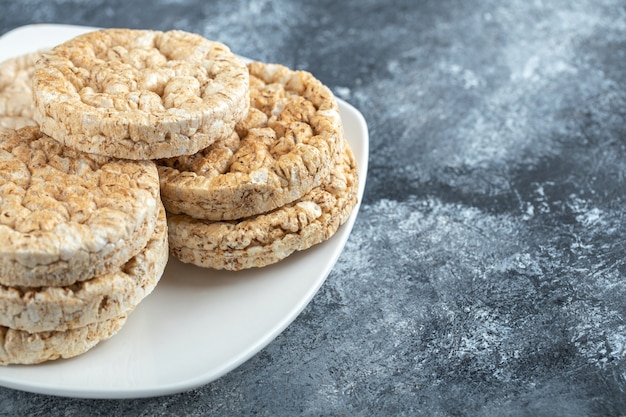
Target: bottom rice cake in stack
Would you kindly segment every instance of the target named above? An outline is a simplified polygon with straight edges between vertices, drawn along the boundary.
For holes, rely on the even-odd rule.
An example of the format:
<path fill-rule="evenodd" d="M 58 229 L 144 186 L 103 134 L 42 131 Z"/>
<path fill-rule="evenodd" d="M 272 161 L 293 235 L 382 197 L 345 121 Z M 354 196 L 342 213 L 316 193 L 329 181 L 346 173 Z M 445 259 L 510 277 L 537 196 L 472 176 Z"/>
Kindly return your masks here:
<path fill-rule="evenodd" d="M 0 364 L 30 364 L 78 355 L 117 333 L 135 307 L 153 290 L 163 273 L 168 258 L 167 229 L 164 210 L 159 198 L 158 174 L 155 164 L 149 161 L 130 161 L 86 154 L 66 148 L 34 127 L 26 127 L 21 129 L 0 131 Z"/>
<path fill-rule="evenodd" d="M 250 76 L 250 109 L 247 117 L 236 126 L 237 134 L 216 143 L 194 155 L 158 160 L 162 199 L 168 213 L 169 244 L 171 253 L 181 261 L 215 269 L 238 270 L 269 265 L 330 238 L 348 218 L 357 201 L 358 175 L 353 155 L 343 136 L 343 128 L 336 99 L 330 90 L 308 72 L 291 70 L 285 66 L 255 62 L 248 65 Z"/>

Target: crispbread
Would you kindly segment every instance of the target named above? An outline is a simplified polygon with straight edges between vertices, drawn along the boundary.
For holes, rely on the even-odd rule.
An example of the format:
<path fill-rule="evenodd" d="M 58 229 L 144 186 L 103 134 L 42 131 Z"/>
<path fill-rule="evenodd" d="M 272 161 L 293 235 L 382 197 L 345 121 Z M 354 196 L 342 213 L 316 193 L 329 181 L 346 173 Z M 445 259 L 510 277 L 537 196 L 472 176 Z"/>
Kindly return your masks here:
<path fill-rule="evenodd" d="M 35 126 L 34 115 L 34 109 L 32 95 L 31 81 L 37 59 L 41 56 L 41 52 L 31 52 L 16 57 L 10 58 L 0 63 L 0 129 L 15 129 L 26 126 Z"/>
<path fill-rule="evenodd" d="M 195 218 L 213 220 L 231 220 L 267 212 L 298 199 L 319 185 L 329 172 L 332 160 L 343 139 L 343 129 L 336 100 L 332 92 L 311 74 L 304 71 L 293 71 L 282 65 L 254 62 L 247 65 L 250 72 L 250 110 L 246 118 L 235 127 L 241 141 L 228 138 L 194 155 L 158 161 L 162 199 L 168 212 L 174 214 L 186 214 Z"/>
<path fill-rule="evenodd" d="M 168 259 L 167 228 L 165 211 L 160 203 L 161 208 L 154 232 L 145 248 L 117 271 L 69 286 L 53 287 L 37 287 L 33 288 L 0 286 L 0 326 L 31 332 L 72 329 L 119 316 L 133 310 L 139 302 L 152 292 L 161 277 Z"/>
<path fill-rule="evenodd" d="M 146 246 L 157 219 L 159 195 L 158 173 L 152 161 L 128 161 L 77 152 L 63 146 L 34 127 L 26 127 L 15 131 L 0 131 L 0 283 L 4 285 L 33 287 L 70 285 L 117 269 Z"/>
<path fill-rule="evenodd" d="M 121 29 L 104 29 L 78 36 L 54 48 L 38 62 L 33 78 L 35 117 L 44 132 L 66 145 L 85 152 L 138 160 L 163 158 L 195 153 L 219 139 L 231 134 L 236 123 L 246 115 L 249 106 L 248 91 L 249 86 L 248 73 L 245 64 L 224 45 L 187 32 Z"/>
<path fill-rule="evenodd" d="M 169 243 L 171 253 L 181 261 L 199 266 L 218 269 L 237 270 L 268 265 L 280 261 L 296 251 L 305 250 L 331 237 L 348 218 L 357 201 L 358 175 L 354 158 L 348 144 L 344 142 L 344 147 L 334 164 L 333 170 L 322 185 L 312 190 L 305 196 L 299 200 L 269 212 L 237 221 L 208 221 L 196 219 L 186 215 L 173 215 L 168 217 Z"/>
<path fill-rule="evenodd" d="M 110 319 L 65 331 L 50 331 L 31 333 L 0 326 L 0 365 L 21 364 L 27 365 L 40 363 L 61 358 L 71 358 L 84 353 L 96 346 L 100 342 L 105 340 L 116 334 L 126 322 L 127 315 Z"/>

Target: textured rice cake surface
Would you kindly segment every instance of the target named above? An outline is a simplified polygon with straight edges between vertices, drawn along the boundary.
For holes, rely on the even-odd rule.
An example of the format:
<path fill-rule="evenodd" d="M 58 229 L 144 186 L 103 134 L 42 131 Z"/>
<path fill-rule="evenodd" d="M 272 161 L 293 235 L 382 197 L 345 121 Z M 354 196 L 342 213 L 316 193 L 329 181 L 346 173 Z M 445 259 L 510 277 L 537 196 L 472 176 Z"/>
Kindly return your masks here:
<path fill-rule="evenodd" d="M 29 287 L 68 285 L 116 270 L 145 247 L 154 229 L 159 209 L 159 186 L 157 169 L 153 161 L 128 161 L 77 152 L 63 146 L 34 127 L 27 127 L 17 130 L 0 132 L 0 285 Z"/>
<path fill-rule="evenodd" d="M 255 62 L 247 65 L 250 72 L 250 110 L 246 118 L 236 126 L 238 136 L 225 139 L 194 155 L 158 161 L 162 198 L 168 212 L 175 214 L 186 214 L 196 218 L 212 220 L 231 220 L 267 212 L 298 199 L 320 184 L 330 171 L 332 160 L 343 139 L 343 128 L 336 100 L 332 92 L 311 74 L 304 71 L 294 71 L 280 65 Z"/>
<path fill-rule="evenodd" d="M 152 292 L 163 274 L 168 259 L 167 230 L 165 211 L 161 204 L 161 208 L 155 229 L 146 247 L 125 264 L 117 271 L 69 286 L 49 287 L 14 287 L 0 286 L 0 326 L 31 332 L 39 332 L 53 330 L 66 330 L 113 318 L 131 311 L 147 296 Z"/>
<path fill-rule="evenodd" d="M 126 322 L 127 315 L 118 317 L 90 324 L 86 326 L 64 331 L 50 331 L 30 333 L 25 331 L 12 329 L 0 325 L 0 365 L 22 364 L 27 365 L 36 364 L 61 358 L 71 358 L 87 352 L 99 343 L 115 335 Z"/>
<path fill-rule="evenodd" d="M 248 72 L 244 63 L 223 44 L 189 32 L 121 29 L 105 29 L 81 35 L 55 47 L 38 62 L 33 78 L 35 117 L 44 132 L 65 144 L 81 151 L 130 159 L 155 159 L 195 153 L 217 140 L 231 134 L 236 123 L 246 115 L 249 106 L 248 91 L 249 85 Z"/>
<path fill-rule="evenodd" d="M 173 215 L 168 218 L 170 252 L 181 261 L 199 266 L 217 269 L 238 270 L 255 267 L 261 267 L 278 262 L 294 252 L 307 249 L 330 238 L 348 218 L 357 202 L 358 184 L 358 173 L 354 158 L 348 144 L 344 142 L 344 147 L 335 161 L 333 169 L 321 186 L 315 188 L 302 198 L 268 213 L 250 217 L 239 221 L 210 221 L 195 219 L 186 215 Z"/>
<path fill-rule="evenodd" d="M 31 83 L 36 61 L 41 57 L 41 52 L 32 52 L 8 59 L 0 63 L 0 129 L 15 129 L 27 126 L 35 126 L 33 101 Z"/>

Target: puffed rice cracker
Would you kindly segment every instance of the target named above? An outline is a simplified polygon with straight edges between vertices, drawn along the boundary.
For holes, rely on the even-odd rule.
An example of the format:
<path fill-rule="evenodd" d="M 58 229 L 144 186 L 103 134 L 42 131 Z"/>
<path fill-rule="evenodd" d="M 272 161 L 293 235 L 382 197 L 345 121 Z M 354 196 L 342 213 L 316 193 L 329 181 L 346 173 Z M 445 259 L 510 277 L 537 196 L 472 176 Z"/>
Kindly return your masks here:
<path fill-rule="evenodd" d="M 74 357 L 85 353 L 101 342 L 115 335 L 126 322 L 127 315 L 110 319 L 65 331 L 49 331 L 32 333 L 0 326 L 0 365 L 22 364 L 27 365 L 36 364 L 57 359 Z"/>
<path fill-rule="evenodd" d="M 295 252 L 307 249 L 330 238 L 348 218 L 357 202 L 358 182 L 358 174 L 355 161 L 349 145 L 345 142 L 344 147 L 334 165 L 333 169 L 322 185 L 312 190 L 301 199 L 270 212 L 236 221 L 208 221 L 196 219 L 186 215 L 173 215 L 168 217 L 169 242 L 171 254 L 183 262 L 216 269 L 238 270 L 269 265 L 278 262 Z"/>
<path fill-rule="evenodd" d="M 14 131 L 0 131 L 0 284 L 25 287 L 70 285 L 117 269 L 145 247 L 154 228 L 158 214 L 159 188 L 157 168 L 152 161 L 128 161 L 77 152 L 63 146 L 34 127 L 27 127 Z"/>
<path fill-rule="evenodd" d="M 0 63 L 0 129 L 15 129 L 27 126 L 37 126 L 34 117 L 34 108 L 32 94 L 31 82 L 36 62 L 41 56 L 41 52 L 31 52 L 16 57 L 10 58 Z"/>
<path fill-rule="evenodd" d="M 250 72 L 250 110 L 247 117 L 235 127 L 240 140 L 232 137 L 217 143 L 195 155 L 158 161 L 162 199 L 168 212 L 174 214 L 186 214 L 200 219 L 217 220 L 233 220 L 269 211 L 300 198 L 322 182 L 331 169 L 332 160 L 343 139 L 343 128 L 336 100 L 332 92 L 311 74 L 304 71 L 293 71 L 282 65 L 254 62 L 247 65 Z"/>
<path fill-rule="evenodd" d="M 248 91 L 249 86 L 248 73 L 245 64 L 222 43 L 211 41 L 199 35 L 175 30 L 165 32 L 150 30 L 116 29 L 103 29 L 78 36 L 54 48 L 38 62 L 33 78 L 35 117 L 44 132 L 66 145 L 85 152 L 138 160 L 164 158 L 194 153 L 231 134 L 236 123 L 246 115 L 249 106 Z"/>
<path fill-rule="evenodd" d="M 168 259 L 167 228 L 165 211 L 162 204 L 155 230 L 146 247 L 117 271 L 69 286 L 53 287 L 37 287 L 33 288 L 0 286 L 0 326 L 31 332 L 38 332 L 56 330 L 66 330 L 113 318 L 131 311 L 146 297 L 152 292 L 163 274 Z"/>

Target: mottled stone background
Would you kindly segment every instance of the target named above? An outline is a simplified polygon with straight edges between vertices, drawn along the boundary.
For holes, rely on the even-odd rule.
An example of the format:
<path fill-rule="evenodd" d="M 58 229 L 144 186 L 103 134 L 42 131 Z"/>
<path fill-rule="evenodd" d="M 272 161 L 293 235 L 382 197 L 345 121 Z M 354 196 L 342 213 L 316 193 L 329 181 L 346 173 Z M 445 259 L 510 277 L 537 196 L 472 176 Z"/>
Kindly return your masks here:
<path fill-rule="evenodd" d="M 249 415 L 444 416 L 626 416 L 626 230 L 625 226 L 626 146 L 626 4 L 620 0 L 566 0 L 242 1 L 28 1 L 0 0 L 0 34 L 20 25 L 38 22 L 163 29 L 181 28 L 224 42 L 241 55 L 310 70 L 339 96 L 362 110 L 370 129 L 370 169 L 362 208 L 349 241 L 337 265 L 313 301 L 288 329 L 255 357 L 218 381 L 186 393 L 153 399 L 104 401 L 64 399 L 0 388 L 0 414 L 62 416 Z"/>

